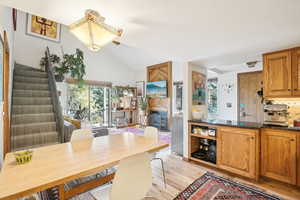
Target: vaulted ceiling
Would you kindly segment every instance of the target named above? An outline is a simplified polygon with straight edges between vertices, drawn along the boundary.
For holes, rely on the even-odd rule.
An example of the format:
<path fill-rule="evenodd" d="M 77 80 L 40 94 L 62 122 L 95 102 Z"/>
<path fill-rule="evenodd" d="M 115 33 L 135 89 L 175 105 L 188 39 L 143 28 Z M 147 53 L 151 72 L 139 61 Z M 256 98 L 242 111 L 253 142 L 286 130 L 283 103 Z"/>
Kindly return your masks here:
<path fill-rule="evenodd" d="M 140 69 L 147 65 L 167 60 L 182 61 L 191 61 L 208 66 L 234 64 L 261 58 L 260 54 L 267 51 L 294 46 L 300 44 L 300 0 L 294 0 L 170 0 L 55 0 L 0 0 L 0 4 L 12 7 L 51 19 L 63 24 L 68 25 L 84 16 L 85 9 L 93 9 L 98 11 L 105 17 L 108 24 L 124 29 L 124 35 L 120 40 L 123 45 L 109 47 L 110 51 L 132 67 Z"/>

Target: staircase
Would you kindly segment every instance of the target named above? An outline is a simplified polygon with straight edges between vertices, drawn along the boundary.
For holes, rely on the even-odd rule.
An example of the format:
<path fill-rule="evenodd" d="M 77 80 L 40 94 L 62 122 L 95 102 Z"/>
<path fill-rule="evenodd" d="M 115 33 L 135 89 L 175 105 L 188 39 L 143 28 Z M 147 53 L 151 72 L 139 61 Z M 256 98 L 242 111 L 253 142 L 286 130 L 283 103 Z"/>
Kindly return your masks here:
<path fill-rule="evenodd" d="M 51 97 L 51 91 L 49 85 L 48 76 L 47 72 L 18 64 L 16 63 L 14 71 L 12 103 L 11 128 L 11 151 L 15 151 L 43 146 L 47 145 L 56 144 L 60 142 L 59 134 L 57 130 L 56 115 L 55 116 L 53 101 Z"/>

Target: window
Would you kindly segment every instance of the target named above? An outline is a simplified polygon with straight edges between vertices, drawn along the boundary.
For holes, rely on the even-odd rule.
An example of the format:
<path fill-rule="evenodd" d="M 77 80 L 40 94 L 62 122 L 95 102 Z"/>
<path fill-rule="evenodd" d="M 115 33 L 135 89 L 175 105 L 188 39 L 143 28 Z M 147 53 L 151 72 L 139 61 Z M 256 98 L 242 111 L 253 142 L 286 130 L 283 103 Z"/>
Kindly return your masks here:
<path fill-rule="evenodd" d="M 215 77 L 214 79 L 209 79 L 207 80 L 207 84 L 208 102 L 208 117 L 211 118 L 216 118 L 217 116 L 217 87 L 218 81 Z"/>
<path fill-rule="evenodd" d="M 110 126 L 110 98 L 111 88 L 109 87 L 94 85 L 85 85 L 80 87 L 76 84 L 68 84 L 68 89 L 67 110 L 67 114 L 72 118 L 80 120 L 91 124 L 95 126 Z"/>

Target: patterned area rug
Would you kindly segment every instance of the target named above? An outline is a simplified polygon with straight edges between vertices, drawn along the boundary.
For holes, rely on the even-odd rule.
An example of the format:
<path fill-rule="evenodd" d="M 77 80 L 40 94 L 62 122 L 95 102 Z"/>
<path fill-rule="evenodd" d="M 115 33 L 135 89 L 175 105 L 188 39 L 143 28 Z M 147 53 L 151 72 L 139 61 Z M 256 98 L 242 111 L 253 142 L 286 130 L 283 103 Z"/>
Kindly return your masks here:
<path fill-rule="evenodd" d="M 221 177 L 215 175 L 211 173 L 206 173 L 195 181 L 173 200 L 280 200 L 282 199 L 268 194 L 256 189 L 238 183 Z"/>

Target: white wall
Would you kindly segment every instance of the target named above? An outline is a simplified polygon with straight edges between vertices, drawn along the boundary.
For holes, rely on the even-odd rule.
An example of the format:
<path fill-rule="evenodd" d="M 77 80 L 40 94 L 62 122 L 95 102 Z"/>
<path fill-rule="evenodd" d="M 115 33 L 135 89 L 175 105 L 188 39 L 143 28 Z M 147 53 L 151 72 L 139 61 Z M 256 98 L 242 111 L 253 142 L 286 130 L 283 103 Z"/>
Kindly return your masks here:
<path fill-rule="evenodd" d="M 241 67 L 237 70 L 233 72 L 229 72 L 224 74 L 218 75 L 217 74 L 218 82 L 218 88 L 217 94 L 218 110 L 217 115 L 219 119 L 230 120 L 238 120 L 238 82 L 237 77 L 238 73 L 248 72 L 253 71 L 258 71 L 262 70 L 262 65 L 260 62 L 255 68 L 251 68 L 251 69 L 244 67 Z M 233 88 L 230 94 L 227 93 L 224 89 L 224 87 L 229 84 L 233 84 Z M 231 103 L 233 107 L 229 108 L 228 108 L 225 103 Z M 244 66 L 244 64 L 239 65 Z"/>
<path fill-rule="evenodd" d="M 87 67 L 86 70 L 87 74 L 85 79 L 92 80 L 110 81 L 117 85 L 122 85 L 133 84 L 135 81 L 134 73 L 135 71 L 130 68 L 124 63 L 123 63 L 110 53 L 107 48 L 113 48 L 111 47 L 105 47 L 97 52 L 93 52 L 89 50 L 76 38 L 70 33 L 66 26 L 62 25 L 61 34 L 61 42 L 59 43 L 53 42 L 28 35 L 26 34 L 27 14 L 18 10 L 18 29 L 16 33 L 16 41 L 15 58 L 16 62 L 21 64 L 26 65 L 37 68 L 39 68 L 39 62 L 41 57 L 44 56 L 44 53 L 47 46 L 49 47 L 51 53 L 55 53 L 60 56 L 62 55 L 61 48 L 62 46 L 65 53 L 74 53 L 76 48 L 81 49 L 84 53 L 85 63 Z"/>
<path fill-rule="evenodd" d="M 217 107 L 218 105 L 217 115 L 219 119 L 232 120 L 237 120 L 237 73 L 235 72 L 231 72 L 233 73 L 228 73 L 218 76 L 217 98 Z M 226 86 L 229 86 L 227 85 L 232 85 L 233 87 L 229 92 L 225 90 Z M 227 107 L 226 104 L 228 103 L 232 105 L 232 107 Z"/>
<path fill-rule="evenodd" d="M 13 9 L 1 6 L 0 7 L 0 33 L 3 39 L 3 34 L 5 30 L 7 34 L 9 47 L 10 51 L 10 74 L 11 76 L 12 77 L 12 74 L 14 66 L 13 52 L 14 48 L 14 34 L 12 20 L 12 10 Z M 3 102 L 0 102 L 0 169 L 1 169 L 3 154 L 3 118 L 2 114 L 3 110 Z M 10 77 L 10 82 L 9 97 L 11 97 L 11 89 L 12 83 L 11 85 L 12 79 Z M 11 99 L 8 100 L 11 101 Z"/>

